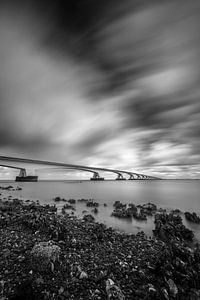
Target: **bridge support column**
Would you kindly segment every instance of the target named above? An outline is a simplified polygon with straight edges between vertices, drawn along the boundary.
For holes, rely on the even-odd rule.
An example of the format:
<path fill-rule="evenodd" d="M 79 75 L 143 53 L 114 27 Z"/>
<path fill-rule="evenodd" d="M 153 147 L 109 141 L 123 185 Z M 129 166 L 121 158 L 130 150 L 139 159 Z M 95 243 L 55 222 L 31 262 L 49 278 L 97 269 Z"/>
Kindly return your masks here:
<path fill-rule="evenodd" d="M 116 179 L 117 180 L 125 180 L 127 179 L 123 177 L 122 174 L 118 174 L 118 175 Z"/>
<path fill-rule="evenodd" d="M 105 179 L 102 177 L 100 177 L 98 172 L 95 172 L 92 178 L 89 179 L 92 181 L 102 181 Z"/>
<path fill-rule="evenodd" d="M 129 180 L 135 180 L 135 179 L 133 174 L 131 174 L 129 178 Z"/>
<path fill-rule="evenodd" d="M 19 177 L 26 177 L 26 169 L 20 169 Z"/>
<path fill-rule="evenodd" d="M 38 181 L 38 176 L 27 176 L 26 173 L 26 169 L 20 169 L 20 172 L 18 177 L 17 175 L 15 181 L 20 182 L 34 182 Z"/>

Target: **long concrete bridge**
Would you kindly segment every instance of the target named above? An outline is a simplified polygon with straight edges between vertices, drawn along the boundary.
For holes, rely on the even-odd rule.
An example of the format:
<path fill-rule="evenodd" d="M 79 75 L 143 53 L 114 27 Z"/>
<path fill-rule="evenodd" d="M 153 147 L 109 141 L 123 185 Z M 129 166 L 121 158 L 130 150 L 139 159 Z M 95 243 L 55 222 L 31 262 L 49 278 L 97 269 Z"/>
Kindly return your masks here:
<path fill-rule="evenodd" d="M 157 179 L 161 179 L 156 177 L 155 177 L 144 174 L 140 174 L 135 172 L 126 171 L 122 170 L 106 168 L 94 167 L 79 165 L 69 164 L 57 162 L 54 162 L 39 160 L 20 158 L 4 156 L 0 156 L 0 166 L 10 168 L 19 169 L 20 171 L 19 176 L 15 177 L 17 181 L 37 181 L 37 176 L 27 176 L 26 173 L 26 169 L 20 164 L 29 164 L 51 166 L 61 169 L 76 170 L 88 172 L 93 173 L 93 177 L 89 179 L 94 180 L 104 180 L 104 178 L 99 176 L 99 172 L 110 172 L 116 174 L 117 174 L 117 176 L 116 180 L 126 180 L 126 177 L 124 177 L 124 174 L 129 175 L 129 180 L 133 180 L 150 179 L 150 180 Z M 18 166 L 14 166 L 10 164 L 11 162 L 16 164 L 17 162 Z M 6 162 L 5 164 L 3 163 Z"/>

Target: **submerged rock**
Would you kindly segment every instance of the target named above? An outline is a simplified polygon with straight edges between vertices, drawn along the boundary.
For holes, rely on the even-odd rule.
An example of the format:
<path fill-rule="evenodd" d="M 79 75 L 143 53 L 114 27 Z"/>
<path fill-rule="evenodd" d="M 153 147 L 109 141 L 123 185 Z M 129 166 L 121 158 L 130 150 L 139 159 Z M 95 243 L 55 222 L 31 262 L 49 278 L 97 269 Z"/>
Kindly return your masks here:
<path fill-rule="evenodd" d="M 96 215 L 98 212 L 98 210 L 96 206 L 91 212 L 95 213 Z"/>
<path fill-rule="evenodd" d="M 200 224 L 200 217 L 198 216 L 197 215 L 195 212 L 191 213 L 189 212 L 185 212 L 185 217 L 188 221 L 198 224 Z"/>
<path fill-rule="evenodd" d="M 183 225 L 181 216 L 171 213 L 167 214 L 165 213 L 163 214 L 156 214 L 155 217 L 155 222 L 154 220 L 155 226 L 154 235 L 162 240 L 166 242 L 168 241 L 168 242 L 175 239 L 178 240 L 185 240 L 192 241 L 194 237 L 194 233 Z"/>

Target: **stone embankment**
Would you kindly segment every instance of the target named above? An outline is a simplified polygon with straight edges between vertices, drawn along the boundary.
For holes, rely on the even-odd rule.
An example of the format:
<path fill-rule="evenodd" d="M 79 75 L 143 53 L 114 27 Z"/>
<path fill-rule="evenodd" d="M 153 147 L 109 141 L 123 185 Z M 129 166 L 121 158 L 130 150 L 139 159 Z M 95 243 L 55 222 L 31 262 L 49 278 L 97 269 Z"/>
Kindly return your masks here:
<path fill-rule="evenodd" d="M 145 215 L 153 215 L 155 219 L 154 238 L 149 238 L 142 232 L 135 235 L 120 233 L 102 224 L 96 223 L 94 217 L 86 214 L 82 220 L 68 214 L 57 214 L 55 206 L 42 206 L 37 203 L 29 202 L 23 202 L 17 199 L 4 201 L 0 200 L 0 296 L 0 300 L 12 299 L 43 300 L 52 299 L 93 300 L 116 299 L 120 300 L 129 299 L 133 300 L 146 299 L 158 300 L 167 299 L 200 299 L 200 249 L 199 244 L 193 244 L 193 233 L 183 225 L 181 217 L 175 213 L 157 212 L 154 205 L 149 204 L 138 207 L 131 205 L 125 208 L 119 203 L 115 204 L 115 209 L 127 209 L 133 214 L 137 211 Z"/>

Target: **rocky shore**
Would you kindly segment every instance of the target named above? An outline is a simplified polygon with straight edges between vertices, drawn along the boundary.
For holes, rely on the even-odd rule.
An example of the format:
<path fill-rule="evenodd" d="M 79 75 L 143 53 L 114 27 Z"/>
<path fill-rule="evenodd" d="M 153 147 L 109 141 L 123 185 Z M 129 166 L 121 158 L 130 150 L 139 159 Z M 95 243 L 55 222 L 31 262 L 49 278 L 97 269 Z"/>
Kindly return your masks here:
<path fill-rule="evenodd" d="M 191 300 L 200 299 L 200 245 L 194 242 L 194 234 L 183 225 L 181 217 L 177 211 L 169 213 L 159 212 L 154 205 L 147 204 L 136 209 L 134 205 L 125 206 L 115 203 L 115 210 L 126 212 L 126 208 L 130 214 L 154 215 L 155 223 L 154 238 L 147 237 L 143 231 L 135 235 L 120 233 L 99 223 L 95 222 L 95 217 L 86 214 L 82 220 L 63 211 L 59 215 L 55 206 L 42 206 L 38 203 L 22 201 L 17 199 L 0 200 L 0 300 L 13 299 L 60 299 L 86 300 L 93 299 L 156 299 L 186 299 Z M 94 208 L 99 205 L 90 201 L 88 205 Z M 70 200 L 69 204 L 74 205 L 74 201 Z"/>

